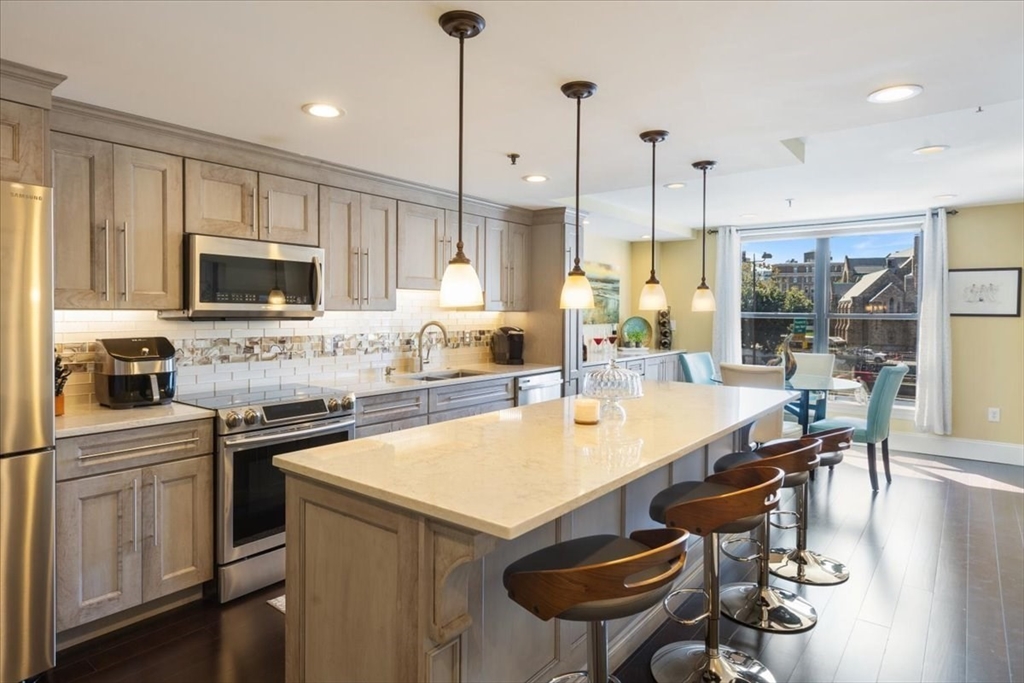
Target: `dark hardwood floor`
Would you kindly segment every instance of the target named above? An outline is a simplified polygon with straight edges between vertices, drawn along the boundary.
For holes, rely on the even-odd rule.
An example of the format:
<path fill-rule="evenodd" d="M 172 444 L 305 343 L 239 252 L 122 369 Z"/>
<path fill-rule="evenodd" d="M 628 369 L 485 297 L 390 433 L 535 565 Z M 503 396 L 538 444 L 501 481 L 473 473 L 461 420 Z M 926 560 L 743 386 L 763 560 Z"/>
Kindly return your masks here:
<path fill-rule="evenodd" d="M 831 475 L 824 469 L 812 485 L 810 548 L 848 561 L 852 576 L 846 584 L 834 587 L 804 587 L 776 581 L 810 600 L 820 613 L 817 628 L 795 635 L 763 634 L 722 620 L 722 642 L 756 655 L 780 681 L 1024 681 L 1024 469 L 993 464 L 893 454 L 893 485 L 871 495 L 863 451 L 854 451 Z M 282 681 L 284 666 L 284 617 L 264 601 L 283 593 L 283 583 L 224 606 L 198 602 L 58 654 L 59 666 L 43 678 L 44 683 L 94 683 L 119 681 L 211 683 Z M 648 666 L 652 653 L 670 641 L 701 638 L 703 631 L 667 622 L 616 673 L 623 683 L 653 682 Z M 724 581 L 752 580 L 753 568 L 723 559 Z M 700 611 L 699 599 L 692 598 L 681 606 L 680 613 L 691 617 Z M 778 544 L 791 545 L 793 532 L 775 532 Z"/>

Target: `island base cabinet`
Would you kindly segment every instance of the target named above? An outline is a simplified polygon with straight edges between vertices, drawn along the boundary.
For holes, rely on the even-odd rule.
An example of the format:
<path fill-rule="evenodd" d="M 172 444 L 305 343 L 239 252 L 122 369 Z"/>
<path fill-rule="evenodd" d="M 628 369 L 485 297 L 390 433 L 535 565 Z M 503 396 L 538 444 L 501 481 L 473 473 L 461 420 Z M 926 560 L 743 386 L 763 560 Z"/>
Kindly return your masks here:
<path fill-rule="evenodd" d="M 57 630 L 64 631 L 212 579 L 212 456 L 206 456 L 57 483 Z"/>

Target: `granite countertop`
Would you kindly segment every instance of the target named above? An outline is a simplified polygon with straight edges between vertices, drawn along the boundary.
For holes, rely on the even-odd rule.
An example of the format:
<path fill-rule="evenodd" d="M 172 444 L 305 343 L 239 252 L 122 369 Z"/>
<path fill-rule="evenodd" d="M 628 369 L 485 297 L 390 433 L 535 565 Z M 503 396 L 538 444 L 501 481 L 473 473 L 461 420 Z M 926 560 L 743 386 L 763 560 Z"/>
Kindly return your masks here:
<path fill-rule="evenodd" d="M 288 472 L 459 526 L 505 539 L 513 539 L 717 439 L 791 401 L 795 393 L 777 390 L 670 383 L 644 382 L 645 397 L 623 403 L 629 417 L 621 424 L 606 420 L 595 426 L 575 425 L 572 414 L 575 397 L 529 405 L 274 457 L 274 464 Z"/>
<path fill-rule="evenodd" d="M 686 353 L 687 351 L 683 349 L 675 349 L 677 350 L 657 351 L 652 351 L 647 353 L 628 355 L 621 352 L 617 353 L 616 361 L 622 364 L 629 361 Z M 601 360 L 589 360 L 582 363 L 582 368 L 592 368 L 608 364 L 608 358 Z"/>
<path fill-rule="evenodd" d="M 54 419 L 56 438 L 60 439 L 98 433 L 186 421 L 213 418 L 213 411 L 175 403 L 165 405 L 145 406 L 128 409 L 113 409 L 94 404 L 86 406 L 69 406 L 63 416 Z"/>

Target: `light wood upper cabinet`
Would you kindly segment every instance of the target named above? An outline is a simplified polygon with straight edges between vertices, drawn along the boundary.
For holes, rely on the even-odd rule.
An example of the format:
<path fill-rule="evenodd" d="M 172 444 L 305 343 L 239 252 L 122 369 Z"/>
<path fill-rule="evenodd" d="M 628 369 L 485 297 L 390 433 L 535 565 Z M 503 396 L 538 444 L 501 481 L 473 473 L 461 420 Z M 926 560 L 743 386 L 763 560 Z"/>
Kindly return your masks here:
<path fill-rule="evenodd" d="M 362 310 L 395 310 L 397 305 L 396 290 L 398 284 L 397 263 L 398 248 L 397 215 L 398 211 L 396 200 L 370 195 L 361 195 L 361 227 L 362 265 L 359 271 L 363 279 L 362 299 Z"/>
<path fill-rule="evenodd" d="M 141 483 L 139 469 L 59 483 L 56 485 L 57 501 L 56 539 L 57 607 L 57 630 L 61 631 L 132 607 L 142 602 L 142 532 L 138 510 Z"/>
<path fill-rule="evenodd" d="M 485 309 L 503 311 L 524 311 L 529 309 L 529 283 L 528 260 L 530 245 L 530 230 L 528 226 L 487 218 L 485 224 L 486 228 L 485 273 Z"/>
<path fill-rule="evenodd" d="M 213 493 L 212 457 L 200 457 L 157 465 L 140 470 L 143 484 L 142 515 L 145 534 L 143 539 L 142 600 L 146 602 L 212 579 L 213 515 L 212 507 Z"/>
<path fill-rule="evenodd" d="M 433 207 L 400 201 L 397 205 L 398 217 L 398 288 L 439 290 L 444 268 L 442 261 L 446 250 L 446 239 L 445 210 Z"/>
<path fill-rule="evenodd" d="M 259 173 L 260 211 L 260 239 L 271 241 L 312 246 L 319 246 L 318 196 L 318 186 L 313 183 L 267 174 Z"/>
<path fill-rule="evenodd" d="M 121 307 L 139 309 L 180 309 L 182 305 L 183 174 L 181 157 L 122 146 L 114 146 L 114 212 L 117 237 L 115 241 L 121 267 L 116 287 Z"/>
<path fill-rule="evenodd" d="M 51 164 L 53 171 L 54 232 L 57 237 L 54 243 L 55 308 L 109 308 L 115 306 L 113 290 L 113 179 L 113 144 L 54 132 L 51 136 Z"/>
<path fill-rule="evenodd" d="M 195 160 L 188 158 L 185 162 L 185 232 L 237 238 L 258 239 L 257 216 L 257 194 L 258 172 Z"/>
<path fill-rule="evenodd" d="M 325 308 L 329 310 L 396 310 L 397 209 L 395 200 L 324 186 L 320 187 L 320 244 L 326 251 L 326 287 Z"/>
<path fill-rule="evenodd" d="M 464 245 L 463 250 L 480 279 L 482 288 L 486 287 L 486 234 L 485 219 L 479 216 L 463 213 L 462 237 Z M 457 251 L 458 233 L 458 212 L 449 210 L 446 214 L 446 252 L 442 258 L 445 267 Z"/>
<path fill-rule="evenodd" d="M 46 185 L 45 161 L 44 157 L 46 130 L 44 111 L 39 108 L 0 99 L 0 180 L 39 185 Z"/>
<path fill-rule="evenodd" d="M 54 169 L 55 299 L 56 308 L 99 308 L 176 309 L 182 305 L 183 170 L 181 157 L 91 140 L 75 136 L 52 133 L 52 162 Z"/>

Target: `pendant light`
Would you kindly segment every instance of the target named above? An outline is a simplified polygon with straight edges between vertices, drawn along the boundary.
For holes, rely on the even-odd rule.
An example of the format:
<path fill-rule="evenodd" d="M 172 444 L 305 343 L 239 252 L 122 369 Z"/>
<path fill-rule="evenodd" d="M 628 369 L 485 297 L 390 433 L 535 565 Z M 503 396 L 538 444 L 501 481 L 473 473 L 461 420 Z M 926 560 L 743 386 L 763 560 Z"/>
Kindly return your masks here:
<path fill-rule="evenodd" d="M 640 294 L 638 310 L 645 311 L 655 311 L 667 309 L 667 301 L 665 291 L 656 276 L 655 269 L 655 204 L 656 172 L 656 145 L 666 139 L 669 133 L 664 130 L 651 130 L 639 134 L 642 141 L 651 143 L 652 147 L 652 207 L 651 218 L 652 222 L 651 239 L 651 264 L 650 277 L 645 284 Z"/>
<path fill-rule="evenodd" d="M 691 306 L 692 312 L 712 312 L 716 310 L 716 304 L 713 292 L 706 283 L 706 200 L 707 172 L 716 165 L 716 161 L 699 161 L 692 164 L 695 169 L 702 171 L 703 175 L 702 227 L 702 272 L 701 281 L 694 294 Z"/>
<path fill-rule="evenodd" d="M 439 24 L 448 35 L 459 38 L 459 102 L 458 163 L 458 238 L 455 254 L 449 262 L 442 278 L 440 293 L 440 307 L 470 307 L 483 305 L 483 294 L 480 280 L 468 257 L 464 254 L 462 234 L 463 222 L 463 107 L 464 77 L 464 44 L 466 39 L 477 35 L 485 28 L 485 21 L 481 16 L 473 12 L 462 10 L 445 12 L 439 19 Z"/>
<path fill-rule="evenodd" d="M 568 273 L 561 292 L 560 305 L 561 309 L 590 309 L 595 307 L 592 287 L 580 265 L 580 160 L 581 100 L 592 96 L 598 87 L 594 83 L 585 81 L 573 81 L 560 86 L 564 95 L 577 101 L 576 139 L 576 180 L 575 185 L 576 211 L 575 258 L 573 267 Z"/>

